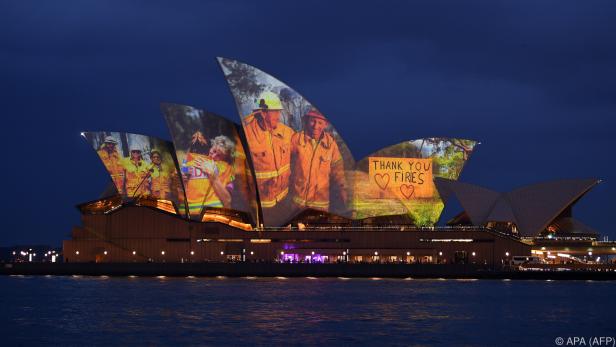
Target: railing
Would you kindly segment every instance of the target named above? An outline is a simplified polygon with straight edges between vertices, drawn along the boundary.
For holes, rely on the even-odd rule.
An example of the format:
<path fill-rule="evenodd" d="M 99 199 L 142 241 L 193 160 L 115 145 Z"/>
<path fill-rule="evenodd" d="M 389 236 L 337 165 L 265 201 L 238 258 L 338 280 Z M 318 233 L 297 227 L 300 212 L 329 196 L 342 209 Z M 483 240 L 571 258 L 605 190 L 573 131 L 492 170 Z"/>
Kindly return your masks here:
<path fill-rule="evenodd" d="M 560 237 L 562 236 L 548 237 L 539 236 L 537 237 L 531 238 L 535 241 L 596 241 L 596 237 L 587 237 L 583 236 L 583 237 L 568 236 Z"/>
<path fill-rule="evenodd" d="M 494 231 L 494 230 L 481 226 L 443 226 L 421 227 L 410 225 L 362 226 L 340 226 L 333 225 L 329 226 L 314 226 L 298 227 L 294 226 L 290 227 L 271 227 L 255 228 L 255 231 L 265 231 L 269 232 L 284 231 L 450 231 Z"/>
<path fill-rule="evenodd" d="M 263 232 L 287 232 L 291 231 L 296 232 L 300 231 L 307 232 L 341 232 L 384 231 L 407 232 L 476 232 L 478 231 L 492 233 L 504 237 L 516 240 L 520 240 L 520 236 L 510 233 L 504 232 L 483 226 L 443 226 L 421 227 L 410 225 L 398 225 L 364 226 L 342 226 L 332 225 L 330 226 L 308 226 L 300 228 L 295 226 L 279 227 L 269 227 L 255 228 L 254 231 Z"/>

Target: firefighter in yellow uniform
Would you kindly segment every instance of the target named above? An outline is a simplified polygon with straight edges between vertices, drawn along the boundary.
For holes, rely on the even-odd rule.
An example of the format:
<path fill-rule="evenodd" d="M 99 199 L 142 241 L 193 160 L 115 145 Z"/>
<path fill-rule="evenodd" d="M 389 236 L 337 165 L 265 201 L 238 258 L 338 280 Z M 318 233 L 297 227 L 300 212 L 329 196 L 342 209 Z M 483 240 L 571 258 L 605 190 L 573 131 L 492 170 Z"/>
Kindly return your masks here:
<path fill-rule="evenodd" d="M 166 200 L 170 199 L 172 183 L 172 172 L 170 168 L 163 164 L 161 152 L 155 149 L 151 151 L 150 155 L 151 163 L 150 170 L 151 180 L 150 184 L 151 194 L 154 198 Z"/>
<path fill-rule="evenodd" d="M 282 219 L 284 214 L 288 214 L 283 203 L 288 194 L 289 185 L 291 152 L 290 148 L 291 138 L 294 133 L 293 129 L 280 122 L 280 116 L 283 108 L 279 97 L 271 92 L 264 92 L 258 97 L 255 110 L 242 121 L 254 168 L 261 205 L 265 219 L 268 219 L 268 224 L 278 224 L 278 218 Z"/>
<path fill-rule="evenodd" d="M 325 131 L 329 121 L 317 110 L 310 110 L 303 118 L 304 130 L 295 134 L 291 139 L 293 163 L 292 169 L 293 177 L 293 203 L 298 208 L 309 208 L 326 211 L 330 209 L 330 184 L 336 186 L 340 193 L 343 204 L 347 202 L 346 182 L 344 174 L 344 166 L 341 154 L 333 136 Z"/>
<path fill-rule="evenodd" d="M 127 197 L 131 198 L 150 195 L 150 178 L 151 172 L 149 167 L 142 158 L 142 149 L 133 145 L 130 149 L 130 157 L 123 160 L 125 182 L 124 183 L 125 190 Z"/>
<path fill-rule="evenodd" d="M 208 153 L 189 152 L 182 164 L 182 170 L 185 183 L 187 197 L 190 216 L 194 219 L 200 217 L 206 207 L 225 208 L 230 208 L 231 202 L 231 191 L 233 190 L 234 172 L 232 163 L 235 145 L 227 136 L 216 136 L 212 141 L 212 145 Z"/>
<path fill-rule="evenodd" d="M 124 168 L 122 164 L 122 158 L 117 148 L 118 141 L 112 136 L 106 136 L 104 142 L 97 152 L 100 158 L 103 162 L 112 179 L 112 180 L 118 191 L 118 193 L 122 195 L 124 191 Z"/>

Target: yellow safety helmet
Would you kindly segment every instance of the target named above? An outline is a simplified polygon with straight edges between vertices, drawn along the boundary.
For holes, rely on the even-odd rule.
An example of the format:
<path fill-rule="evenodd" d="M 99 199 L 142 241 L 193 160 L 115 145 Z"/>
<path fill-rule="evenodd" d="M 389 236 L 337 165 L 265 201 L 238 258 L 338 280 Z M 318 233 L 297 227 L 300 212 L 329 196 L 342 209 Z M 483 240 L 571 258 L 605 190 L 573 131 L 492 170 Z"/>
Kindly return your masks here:
<path fill-rule="evenodd" d="M 269 91 L 265 92 L 261 93 L 259 97 L 256 101 L 256 109 L 277 110 L 283 110 L 282 104 L 278 95 Z"/>

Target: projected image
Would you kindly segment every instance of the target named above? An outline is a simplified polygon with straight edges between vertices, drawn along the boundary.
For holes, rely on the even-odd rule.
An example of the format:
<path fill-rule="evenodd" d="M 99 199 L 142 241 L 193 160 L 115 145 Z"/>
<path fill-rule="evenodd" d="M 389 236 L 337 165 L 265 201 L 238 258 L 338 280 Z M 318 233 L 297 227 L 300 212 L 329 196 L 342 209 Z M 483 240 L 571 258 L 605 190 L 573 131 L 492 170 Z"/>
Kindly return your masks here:
<path fill-rule="evenodd" d="M 327 118 L 304 98 L 285 84 L 254 67 L 230 59 L 218 58 L 235 100 L 241 117 L 255 173 L 265 225 L 281 225 L 305 209 L 315 209 L 349 217 L 351 213 L 348 205 L 351 185 L 347 177 L 348 170 L 354 169 L 355 162 L 348 148 Z"/>
<path fill-rule="evenodd" d="M 144 197 L 171 201 L 177 204 L 178 200 L 178 194 L 181 190 L 179 183 L 179 177 L 173 157 L 173 147 L 169 142 L 143 135 L 115 132 L 88 132 L 82 134 L 93 147 L 109 173 L 116 188 L 120 195 L 127 199 L 144 198 Z"/>
<path fill-rule="evenodd" d="M 456 180 L 461 172 L 464 164 L 471 154 L 476 142 L 468 140 L 439 138 L 429 138 L 405 142 L 382 149 L 363 159 L 357 163 L 356 177 L 353 192 L 353 207 L 356 213 L 356 219 L 379 216 L 408 214 L 416 225 L 423 226 L 435 225 L 443 209 L 444 205 L 438 194 L 433 181 L 434 177 L 441 177 Z"/>
<path fill-rule="evenodd" d="M 222 208 L 248 212 L 256 220 L 257 207 L 252 175 L 247 162 L 245 151 L 235 124 L 217 115 L 188 106 L 171 104 L 163 104 L 162 109 L 172 136 L 181 173 L 182 180 L 186 193 L 185 199 L 187 203 L 191 219 L 201 221 L 207 208 Z"/>

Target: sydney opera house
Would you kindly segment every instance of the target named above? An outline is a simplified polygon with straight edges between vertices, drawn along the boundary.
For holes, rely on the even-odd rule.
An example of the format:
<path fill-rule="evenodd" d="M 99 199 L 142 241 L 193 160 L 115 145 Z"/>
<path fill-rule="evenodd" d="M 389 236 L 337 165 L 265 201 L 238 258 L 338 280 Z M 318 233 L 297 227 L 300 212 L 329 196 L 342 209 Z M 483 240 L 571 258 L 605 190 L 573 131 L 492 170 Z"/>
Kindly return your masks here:
<path fill-rule="evenodd" d="M 600 181 L 593 179 L 560 180 L 523 187 L 510 192 L 498 192 L 456 180 L 478 142 L 454 138 L 426 138 L 407 141 L 381 149 L 362 159 L 356 159 L 329 119 L 298 93 L 279 80 L 252 66 L 231 59 L 217 58 L 241 116 L 239 124 L 207 111 L 184 105 L 162 104 L 161 109 L 170 133 L 170 141 L 143 135 L 112 131 L 83 132 L 83 136 L 96 152 L 110 176 L 109 186 L 98 199 L 78 205 L 83 225 L 73 227 L 70 240 L 63 241 L 64 262 L 266 262 L 329 263 L 333 262 L 454 263 L 496 265 L 509 263 L 517 255 L 556 261 L 616 254 L 611 244 L 598 242 L 598 233 L 572 217 L 572 207 Z M 445 204 L 455 198 L 464 210 L 443 225 L 437 226 Z"/>

